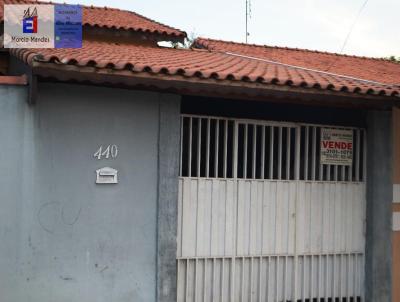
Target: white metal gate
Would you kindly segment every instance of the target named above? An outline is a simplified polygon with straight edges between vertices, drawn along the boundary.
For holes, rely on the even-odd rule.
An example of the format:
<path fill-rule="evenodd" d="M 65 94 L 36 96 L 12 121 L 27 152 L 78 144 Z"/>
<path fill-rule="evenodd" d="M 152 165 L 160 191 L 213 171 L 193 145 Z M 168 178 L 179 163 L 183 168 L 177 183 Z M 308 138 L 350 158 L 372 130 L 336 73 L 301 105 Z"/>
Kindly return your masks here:
<path fill-rule="evenodd" d="M 363 298 L 365 228 L 365 130 L 352 128 L 354 140 L 353 167 L 319 165 L 319 146 L 322 126 L 182 115 L 181 175 L 180 180 L 177 263 L 178 267 L 178 301 L 308 301 L 313 298 L 324 302 L 335 298 L 344 301 L 359 301 Z"/>

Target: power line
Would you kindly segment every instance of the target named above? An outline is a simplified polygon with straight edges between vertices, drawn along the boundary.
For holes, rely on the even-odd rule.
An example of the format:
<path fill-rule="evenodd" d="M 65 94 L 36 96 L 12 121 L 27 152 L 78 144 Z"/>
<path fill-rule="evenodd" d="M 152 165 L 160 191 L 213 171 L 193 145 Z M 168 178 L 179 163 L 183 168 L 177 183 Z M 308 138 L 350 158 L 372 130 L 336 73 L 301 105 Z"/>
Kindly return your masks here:
<path fill-rule="evenodd" d="M 342 53 L 347 43 L 354 28 L 358 21 L 359 17 L 360 17 L 362 12 L 366 6 L 369 0 L 365 0 L 363 4 L 359 10 L 357 15 L 348 32 L 345 39 L 340 51 L 340 53 Z"/>
<path fill-rule="evenodd" d="M 358 21 L 364 9 L 369 1 L 370 0 L 365 0 L 359 10 L 356 16 L 356 17 L 351 25 L 343 43 L 341 48 L 339 52 L 339 54 L 342 54 L 349 40 L 354 28 Z M 325 70 L 328 71 L 333 67 L 333 65 L 336 63 L 337 59 Z"/>

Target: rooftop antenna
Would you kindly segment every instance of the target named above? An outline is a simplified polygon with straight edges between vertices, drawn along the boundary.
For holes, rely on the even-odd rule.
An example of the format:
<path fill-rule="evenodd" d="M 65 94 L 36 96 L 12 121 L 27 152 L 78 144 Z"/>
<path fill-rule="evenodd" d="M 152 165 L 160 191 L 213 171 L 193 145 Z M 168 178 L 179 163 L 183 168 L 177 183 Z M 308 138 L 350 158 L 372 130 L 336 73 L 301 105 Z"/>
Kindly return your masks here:
<path fill-rule="evenodd" d="M 248 38 L 250 34 L 248 30 L 248 19 L 251 18 L 251 0 L 246 0 L 246 28 L 245 39 L 246 45 L 248 42 Z"/>

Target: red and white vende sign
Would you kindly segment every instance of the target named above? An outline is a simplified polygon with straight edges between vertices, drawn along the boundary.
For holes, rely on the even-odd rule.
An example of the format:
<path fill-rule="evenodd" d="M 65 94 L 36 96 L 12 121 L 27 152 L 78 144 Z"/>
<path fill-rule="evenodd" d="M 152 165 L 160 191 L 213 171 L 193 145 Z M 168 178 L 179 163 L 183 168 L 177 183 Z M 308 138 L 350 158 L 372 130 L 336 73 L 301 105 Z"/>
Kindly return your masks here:
<path fill-rule="evenodd" d="M 340 165 L 351 166 L 353 159 L 353 131 L 349 130 L 322 128 L 321 133 L 320 158 L 321 164 L 334 165 Z"/>

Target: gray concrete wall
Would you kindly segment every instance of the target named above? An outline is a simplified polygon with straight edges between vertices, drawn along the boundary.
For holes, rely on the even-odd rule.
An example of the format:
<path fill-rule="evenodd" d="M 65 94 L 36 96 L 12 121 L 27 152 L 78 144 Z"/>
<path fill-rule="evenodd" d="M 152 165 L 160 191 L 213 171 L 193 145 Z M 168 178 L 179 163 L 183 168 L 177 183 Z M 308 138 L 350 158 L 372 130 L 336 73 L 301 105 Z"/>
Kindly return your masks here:
<path fill-rule="evenodd" d="M 367 215 L 366 238 L 366 276 L 365 285 L 367 302 L 391 302 L 391 292 L 392 278 L 391 274 L 392 262 L 392 202 L 393 198 L 392 179 L 392 133 L 391 112 L 379 111 L 372 111 L 368 113 L 367 124 L 368 139 L 367 162 Z"/>
<path fill-rule="evenodd" d="M 12 89 L 0 94 L 0 136 L 1 140 L 0 165 L 2 172 L 0 176 L 0 293 L 2 302 L 37 301 L 43 302 L 92 301 L 155 301 L 157 284 L 157 219 L 159 182 L 158 164 L 159 140 L 160 94 L 115 89 L 56 84 L 40 84 L 38 103 L 30 108 L 26 103 L 26 91 Z M 108 166 L 119 170 L 119 185 L 95 185 L 95 169 Z M 106 146 L 110 144 L 118 145 L 119 151 L 117 159 L 99 160 L 92 156 L 100 145 Z M 175 97 L 175 106 L 180 106 Z"/>
<path fill-rule="evenodd" d="M 180 99 L 169 95 L 163 95 L 160 104 L 160 130 L 159 175 L 158 224 L 158 241 L 157 280 L 158 284 L 157 293 L 157 302 L 176 302 L 177 286 L 176 282 L 177 278 L 176 260 L 177 244 L 177 230 L 178 210 L 177 206 L 178 196 L 178 183 L 180 151 Z"/>

